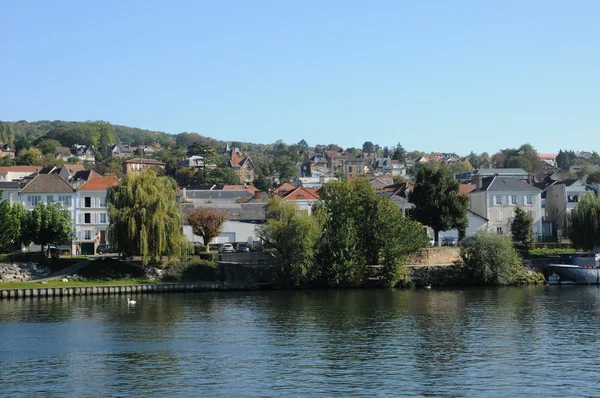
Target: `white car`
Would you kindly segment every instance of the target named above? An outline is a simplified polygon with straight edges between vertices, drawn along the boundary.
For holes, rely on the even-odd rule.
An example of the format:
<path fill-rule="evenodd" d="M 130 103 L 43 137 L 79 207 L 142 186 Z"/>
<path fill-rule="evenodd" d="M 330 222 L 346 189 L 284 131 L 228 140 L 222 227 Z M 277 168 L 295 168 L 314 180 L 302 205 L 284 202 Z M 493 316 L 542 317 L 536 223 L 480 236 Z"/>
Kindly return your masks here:
<path fill-rule="evenodd" d="M 429 242 L 430 246 L 435 246 L 435 239 L 433 238 L 429 238 Z"/>
<path fill-rule="evenodd" d="M 225 244 L 220 245 L 219 250 L 218 248 L 219 253 L 234 253 L 235 251 L 235 250 L 232 244 L 228 243 L 223 243 Z"/>

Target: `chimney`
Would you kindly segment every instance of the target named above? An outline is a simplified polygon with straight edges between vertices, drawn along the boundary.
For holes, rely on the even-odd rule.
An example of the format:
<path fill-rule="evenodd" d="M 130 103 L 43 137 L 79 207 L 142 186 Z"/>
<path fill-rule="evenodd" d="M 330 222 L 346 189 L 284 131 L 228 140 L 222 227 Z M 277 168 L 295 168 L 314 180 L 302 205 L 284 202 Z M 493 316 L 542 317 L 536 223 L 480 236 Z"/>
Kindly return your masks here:
<path fill-rule="evenodd" d="M 475 178 L 476 190 L 480 190 L 482 187 L 482 178 L 483 178 L 481 174 L 479 174 L 475 176 Z"/>
<path fill-rule="evenodd" d="M 260 200 L 261 198 L 262 200 L 262 192 L 257 190 L 256 192 L 255 190 L 254 199 Z"/>

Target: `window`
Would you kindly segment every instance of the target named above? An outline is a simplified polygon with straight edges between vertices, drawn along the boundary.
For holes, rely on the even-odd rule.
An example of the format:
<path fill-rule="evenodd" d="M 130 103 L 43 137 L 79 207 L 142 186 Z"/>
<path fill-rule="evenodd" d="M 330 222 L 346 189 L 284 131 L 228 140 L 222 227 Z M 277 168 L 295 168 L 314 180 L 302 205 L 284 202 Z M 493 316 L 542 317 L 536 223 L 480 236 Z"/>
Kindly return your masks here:
<path fill-rule="evenodd" d="M 91 197 L 85 197 L 84 200 L 84 207 L 89 208 L 91 207 Z"/>
<path fill-rule="evenodd" d="M 90 224 L 91 222 L 91 213 L 84 213 L 84 223 L 86 224 Z"/>
<path fill-rule="evenodd" d="M 65 207 L 70 207 L 71 205 L 71 200 L 72 200 L 71 196 L 58 196 L 58 201 Z"/>
<path fill-rule="evenodd" d="M 30 195 L 27 197 L 28 205 L 34 207 L 41 201 L 41 196 L 35 195 Z"/>
<path fill-rule="evenodd" d="M 526 205 L 533 205 L 533 195 L 527 195 L 526 198 Z"/>
<path fill-rule="evenodd" d="M 528 216 L 529 216 L 533 219 L 535 220 L 535 211 L 527 211 Z"/>
<path fill-rule="evenodd" d="M 499 195 L 495 195 L 494 198 L 494 205 L 502 205 L 502 197 Z"/>
<path fill-rule="evenodd" d="M 101 197 L 100 200 L 100 207 L 107 207 L 106 197 Z"/>
<path fill-rule="evenodd" d="M 517 196 L 515 195 L 511 195 L 510 198 L 510 204 L 512 205 L 516 205 L 518 204 L 517 200 Z"/>
<path fill-rule="evenodd" d="M 102 224 L 106 224 L 107 222 L 106 213 L 100 213 L 100 223 Z"/>
<path fill-rule="evenodd" d="M 352 170 L 353 170 L 352 166 L 349 166 L 348 169 L 348 173 L 351 174 L 352 174 Z"/>
<path fill-rule="evenodd" d="M 569 203 L 574 203 L 578 202 L 578 195 L 568 195 L 567 198 Z"/>
<path fill-rule="evenodd" d="M 85 230 L 84 233 L 84 240 L 91 240 L 92 238 L 92 231 L 90 230 Z"/>
<path fill-rule="evenodd" d="M 502 221 L 503 217 L 502 211 L 500 210 L 499 209 L 496 213 L 496 221 Z"/>
<path fill-rule="evenodd" d="M 51 203 L 54 202 L 54 196 L 52 195 L 47 195 L 47 203 Z"/>
<path fill-rule="evenodd" d="M 497 227 L 496 232 L 499 235 L 503 235 L 502 227 Z"/>

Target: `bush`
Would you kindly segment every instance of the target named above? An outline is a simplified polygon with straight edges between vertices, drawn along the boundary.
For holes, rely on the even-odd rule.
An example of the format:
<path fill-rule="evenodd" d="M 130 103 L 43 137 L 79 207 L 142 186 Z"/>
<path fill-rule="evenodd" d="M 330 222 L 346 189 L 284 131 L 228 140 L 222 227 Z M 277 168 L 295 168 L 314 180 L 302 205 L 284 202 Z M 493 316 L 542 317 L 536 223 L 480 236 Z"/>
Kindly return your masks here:
<path fill-rule="evenodd" d="M 163 278 L 164 281 L 173 282 L 196 281 L 219 281 L 219 270 L 215 262 L 199 259 L 193 259 L 185 262 L 173 264 L 169 266 Z"/>
<path fill-rule="evenodd" d="M 475 284 L 494 285 L 504 285 L 517 283 L 523 271 L 522 262 L 518 252 L 513 246 L 510 238 L 499 235 L 492 235 L 483 233 L 479 233 L 466 239 L 461 247 L 462 267 L 462 271 L 465 281 Z"/>
<path fill-rule="evenodd" d="M 198 258 L 201 260 L 210 261 L 208 262 L 213 262 L 215 257 L 214 253 L 211 253 L 203 252 L 198 254 Z"/>
<path fill-rule="evenodd" d="M 564 253 L 574 253 L 578 250 L 571 248 L 559 248 L 551 249 L 545 248 L 542 248 L 538 249 L 531 249 L 529 254 L 533 257 L 544 257 L 556 255 Z"/>
<path fill-rule="evenodd" d="M 196 255 L 200 255 L 203 253 L 207 253 L 206 246 L 202 244 L 198 243 L 194 244 L 194 254 Z"/>
<path fill-rule="evenodd" d="M 78 273 L 82 276 L 88 279 L 101 280 L 124 279 L 131 279 L 146 278 L 146 274 L 141 267 L 133 263 L 129 263 L 114 259 L 100 259 L 91 262 L 89 265 L 81 269 Z"/>

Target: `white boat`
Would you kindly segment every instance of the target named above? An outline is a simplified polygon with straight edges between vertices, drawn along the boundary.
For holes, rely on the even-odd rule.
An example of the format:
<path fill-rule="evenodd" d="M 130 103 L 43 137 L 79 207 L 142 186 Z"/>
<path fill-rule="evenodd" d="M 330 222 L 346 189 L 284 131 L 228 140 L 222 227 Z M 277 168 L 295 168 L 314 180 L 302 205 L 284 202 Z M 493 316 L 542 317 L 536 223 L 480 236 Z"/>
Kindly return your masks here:
<path fill-rule="evenodd" d="M 561 263 L 549 263 L 545 265 L 544 274 L 549 284 L 600 284 L 600 254 L 588 253 L 569 253 L 560 255 Z"/>

